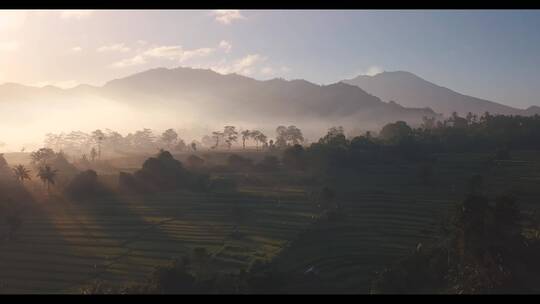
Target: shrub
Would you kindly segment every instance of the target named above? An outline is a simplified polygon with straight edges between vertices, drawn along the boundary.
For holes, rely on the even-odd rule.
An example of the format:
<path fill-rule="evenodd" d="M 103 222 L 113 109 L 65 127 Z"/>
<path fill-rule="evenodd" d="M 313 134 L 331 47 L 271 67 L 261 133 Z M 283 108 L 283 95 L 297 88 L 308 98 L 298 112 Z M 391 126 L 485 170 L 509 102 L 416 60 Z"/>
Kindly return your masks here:
<path fill-rule="evenodd" d="M 69 196 L 76 199 L 81 199 L 92 198 L 107 193 L 106 189 L 98 180 L 97 173 L 93 170 L 87 170 L 80 173 L 73 178 L 69 183 L 65 189 L 65 193 Z"/>

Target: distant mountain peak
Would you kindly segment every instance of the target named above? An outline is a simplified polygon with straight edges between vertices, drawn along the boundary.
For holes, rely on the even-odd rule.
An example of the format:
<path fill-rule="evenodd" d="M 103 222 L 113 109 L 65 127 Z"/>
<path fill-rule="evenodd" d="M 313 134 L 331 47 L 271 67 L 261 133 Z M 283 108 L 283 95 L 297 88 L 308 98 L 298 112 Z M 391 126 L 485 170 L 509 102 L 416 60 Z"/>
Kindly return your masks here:
<path fill-rule="evenodd" d="M 386 71 L 373 76 L 359 76 L 355 78 L 342 81 L 349 84 L 355 85 L 370 93 L 388 101 L 392 100 L 406 107 L 413 108 L 424 108 L 428 107 L 439 113 L 450 115 L 453 111 L 463 114 L 470 112 L 478 114 L 482 114 L 487 111 L 494 114 L 504 114 L 509 115 L 526 114 L 524 110 L 518 109 L 491 101 L 462 94 L 445 87 L 430 82 L 408 71 Z"/>

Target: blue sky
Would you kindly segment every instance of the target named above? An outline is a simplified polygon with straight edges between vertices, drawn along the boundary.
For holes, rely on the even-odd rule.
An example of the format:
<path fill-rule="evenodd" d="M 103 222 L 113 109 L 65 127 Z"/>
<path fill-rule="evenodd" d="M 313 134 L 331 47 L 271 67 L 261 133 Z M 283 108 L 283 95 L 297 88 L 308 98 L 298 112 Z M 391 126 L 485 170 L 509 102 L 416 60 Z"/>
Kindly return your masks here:
<path fill-rule="evenodd" d="M 358 75 L 380 71 L 407 70 L 425 79 L 463 93 L 520 107 L 540 104 L 540 31 L 540 11 L 299 11 L 261 11 L 244 10 L 219 12 L 209 11 L 0 11 L 0 64 L 5 67 L 0 73 L 0 82 L 17 82 L 36 85 L 53 84 L 68 87 L 80 83 L 100 85 L 110 79 L 124 76 L 158 66 L 170 67 L 183 66 L 210 68 L 223 73 L 235 72 L 259 79 L 282 77 L 287 79 L 302 78 L 316 83 L 327 84 Z"/>

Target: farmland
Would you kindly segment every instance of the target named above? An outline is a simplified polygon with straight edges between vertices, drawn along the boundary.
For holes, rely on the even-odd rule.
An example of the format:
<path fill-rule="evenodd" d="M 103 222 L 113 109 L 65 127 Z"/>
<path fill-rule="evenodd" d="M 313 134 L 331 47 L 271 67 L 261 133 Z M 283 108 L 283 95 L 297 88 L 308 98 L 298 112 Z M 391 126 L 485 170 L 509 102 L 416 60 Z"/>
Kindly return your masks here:
<path fill-rule="evenodd" d="M 516 154 L 512 161 L 491 161 L 488 154 L 457 154 L 439 155 L 433 164 L 434 172 L 431 183 L 425 186 L 418 176 L 418 165 L 410 163 L 368 164 L 360 173 L 329 178 L 319 182 L 336 187 L 338 200 L 348 215 L 344 220 L 336 222 L 317 222 L 318 210 L 312 200 L 310 192 L 314 186 L 264 182 L 286 178 L 275 174 L 254 174 L 245 180 L 262 180 L 261 185 L 241 184 L 238 192 L 226 194 L 197 193 L 186 191 L 176 191 L 140 196 L 120 194 L 89 202 L 73 202 L 54 194 L 45 200 L 33 202 L 32 210 L 27 213 L 17 239 L 0 244 L 0 280 L 2 293 L 79 293 L 81 287 L 96 280 L 119 284 L 145 281 L 157 266 L 167 265 L 172 259 L 191 254 L 194 248 L 205 247 L 212 256 L 210 263 L 214 269 L 224 272 L 238 272 L 257 260 L 272 261 L 280 270 L 302 273 L 312 266 L 323 277 L 334 283 L 320 292 L 368 293 L 372 276 L 383 266 L 412 251 L 419 242 L 428 243 L 436 235 L 439 223 L 448 210 L 463 196 L 467 179 L 473 174 L 481 174 L 486 177 L 486 192 L 495 194 L 505 191 L 514 191 L 525 210 L 533 210 L 536 205 L 539 159 L 535 153 L 523 151 Z M 238 206 L 248 211 L 247 217 L 238 225 L 242 238 L 231 238 L 235 221 L 231 211 Z M 302 292 L 291 287 L 291 292 Z"/>

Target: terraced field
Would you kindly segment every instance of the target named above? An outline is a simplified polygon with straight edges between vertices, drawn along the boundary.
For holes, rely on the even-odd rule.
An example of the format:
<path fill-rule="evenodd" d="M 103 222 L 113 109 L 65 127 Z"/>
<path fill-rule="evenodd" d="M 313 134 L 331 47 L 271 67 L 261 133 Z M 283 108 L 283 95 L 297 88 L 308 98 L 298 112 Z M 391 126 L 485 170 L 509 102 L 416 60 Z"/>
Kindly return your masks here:
<path fill-rule="evenodd" d="M 271 259 L 285 243 L 312 221 L 312 208 L 301 191 L 286 191 L 267 193 L 263 196 L 254 196 L 249 194 L 212 196 L 177 192 L 136 199 L 132 197 L 123 197 L 83 204 L 77 204 L 52 200 L 25 218 L 25 222 L 17 240 L 2 243 L 0 248 L 0 279 L 3 292 L 41 292 L 45 293 L 64 292 L 78 292 L 80 287 L 98 278 L 113 283 L 140 282 L 146 279 L 156 266 L 168 264 L 173 258 L 191 254 L 195 247 L 205 247 L 213 256 L 212 265 L 222 271 L 237 271 L 248 266 L 254 259 Z M 229 237 L 235 223 L 231 214 L 233 206 L 242 206 L 250 211 L 250 217 L 238 227 L 243 236 L 239 239 Z"/>
<path fill-rule="evenodd" d="M 427 244 L 434 239 L 442 219 L 464 195 L 468 178 L 474 174 L 483 174 L 485 181 L 485 192 L 490 196 L 510 192 L 515 194 L 524 213 L 540 208 L 538 200 L 540 196 L 540 157 L 534 153 L 522 152 L 515 155 L 514 160 L 508 161 L 488 162 L 489 155 L 484 154 L 472 155 L 441 155 L 434 166 L 433 183 L 423 186 L 416 175 L 415 167 L 411 165 L 380 165 L 371 167 L 366 165 L 365 174 L 354 179 L 345 178 L 332 181 L 347 197 L 340 202 L 345 211 L 346 218 L 335 222 L 322 222 L 312 226 L 310 230 L 303 233 L 297 241 L 274 260 L 274 265 L 284 272 L 304 273 L 310 269 L 326 281 L 328 289 L 319 292 L 354 293 L 368 293 L 376 271 L 380 271 L 383 267 L 414 251 L 418 243 Z M 298 291 L 298 286 L 289 286 L 291 292 Z"/>
<path fill-rule="evenodd" d="M 242 187 L 241 194 L 227 195 L 214 195 L 177 192 L 144 197 L 123 196 L 95 202 L 77 204 L 56 199 L 41 203 L 32 214 L 27 215 L 18 240 L 0 243 L 0 292 L 78 292 L 80 287 L 98 278 L 113 283 L 138 282 L 145 280 L 156 266 L 167 264 L 173 258 L 191 254 L 194 248 L 205 247 L 212 255 L 212 266 L 221 271 L 238 271 L 258 259 L 274 261 L 281 270 L 303 273 L 311 267 L 330 282 L 327 290 L 346 293 L 367 293 L 375 271 L 413 251 L 418 243 L 428 243 L 434 239 L 440 221 L 449 209 L 463 197 L 468 178 L 473 174 L 482 174 L 485 178 L 485 191 L 491 196 L 510 191 L 514 192 L 525 211 L 536 209 L 540 190 L 540 156 L 530 152 L 515 152 L 512 161 L 491 162 L 487 154 L 462 154 L 440 155 L 435 165 L 431 184 L 423 184 L 418 176 L 418 164 L 367 164 L 360 174 L 322 181 L 337 188 L 338 198 L 346 213 L 346 218 L 336 222 L 318 222 L 313 225 L 317 210 L 302 188 L 266 187 Z M 240 205 L 250 212 L 239 226 L 243 237 L 239 239 L 230 237 L 235 223 L 231 211 Z"/>

